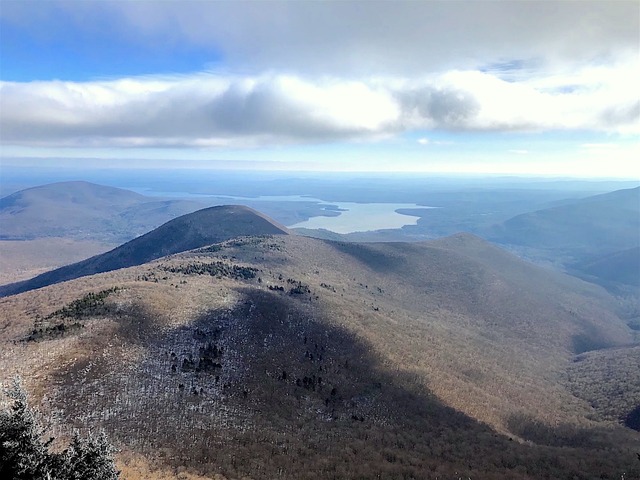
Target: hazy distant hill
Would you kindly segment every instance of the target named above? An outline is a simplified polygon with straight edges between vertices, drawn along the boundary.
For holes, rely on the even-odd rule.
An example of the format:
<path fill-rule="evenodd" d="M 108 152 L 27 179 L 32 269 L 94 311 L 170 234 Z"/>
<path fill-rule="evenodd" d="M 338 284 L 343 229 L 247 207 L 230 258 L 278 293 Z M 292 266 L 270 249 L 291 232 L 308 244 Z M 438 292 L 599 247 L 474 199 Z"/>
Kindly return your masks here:
<path fill-rule="evenodd" d="M 637 246 L 640 242 L 640 187 L 632 189 L 622 190 L 586 198 L 569 204 L 516 216 L 495 229 L 493 239 L 506 243 L 544 248 L 573 249 L 589 252 L 594 252 L 608 250 L 612 252 Z"/>
<path fill-rule="evenodd" d="M 20 191 L 0 199 L 0 240 L 21 240 L 45 237 L 55 237 L 72 238 L 78 240 L 94 240 L 111 243 L 121 243 L 146 232 L 173 218 L 200 209 L 203 205 L 197 202 L 180 200 L 160 200 L 140 195 L 131 191 L 78 181 L 49 184 Z"/>
<path fill-rule="evenodd" d="M 525 254 L 534 258 L 545 259 L 561 264 L 578 272 L 582 272 L 603 283 L 614 282 L 637 284 L 638 280 L 637 262 L 633 261 L 635 253 L 640 246 L 640 187 L 585 198 L 552 208 L 519 215 L 493 228 L 487 235 L 490 240 L 503 244 L 523 248 Z M 617 275 L 617 266 L 626 265 Z M 626 260 L 632 262 L 625 265 Z"/>
<path fill-rule="evenodd" d="M 577 361 L 625 347 L 624 392 L 636 392 L 640 371 L 633 368 L 633 331 L 614 314 L 615 300 L 600 287 L 530 264 L 472 235 L 461 234 L 431 242 L 360 244 L 263 233 L 286 233 L 285 229 L 245 208 L 207 209 L 168 223 L 100 261 L 141 260 L 209 241 L 218 227 L 229 240 L 133 267 L 87 277 L 0 299 L 0 380 L 19 372 L 27 378 L 30 390 L 45 401 L 60 428 L 105 428 L 121 451 L 122 469 L 146 468 L 140 478 L 172 477 L 181 471 L 206 476 L 301 479 L 348 478 L 467 478 L 529 480 L 545 478 L 639 478 L 638 433 L 617 423 L 635 412 L 637 403 L 600 394 L 594 384 L 605 372 L 590 367 L 574 368 Z M 610 369 L 604 390 L 615 391 L 617 369 Z"/>
<path fill-rule="evenodd" d="M 287 229 L 248 207 L 240 206 L 219 206 L 200 210 L 177 218 L 106 253 L 44 273 L 32 279 L 0 287 L 0 296 L 10 295 L 84 276 L 142 264 L 161 257 L 220 242 L 235 237 L 247 235 L 260 235 L 287 234 Z"/>
<path fill-rule="evenodd" d="M 593 258 L 589 258 L 581 262 L 569 265 L 569 269 L 586 278 L 594 278 L 603 283 L 609 283 L 613 288 L 618 284 L 640 287 L 640 247 L 632 248 Z"/>

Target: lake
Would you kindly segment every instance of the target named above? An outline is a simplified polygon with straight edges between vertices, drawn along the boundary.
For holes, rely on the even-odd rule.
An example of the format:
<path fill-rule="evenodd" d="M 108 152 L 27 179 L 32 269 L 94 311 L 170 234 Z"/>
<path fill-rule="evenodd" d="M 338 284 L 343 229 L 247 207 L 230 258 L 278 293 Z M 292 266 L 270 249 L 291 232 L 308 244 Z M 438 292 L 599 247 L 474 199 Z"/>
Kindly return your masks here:
<path fill-rule="evenodd" d="M 188 192 L 161 192 L 139 188 L 129 188 L 143 195 L 220 200 L 222 202 L 229 200 L 233 203 L 246 205 L 260 210 L 258 202 L 301 202 L 316 203 L 333 216 L 314 216 L 305 221 L 286 226 L 292 228 L 323 229 L 342 234 L 387 229 L 398 229 L 408 225 L 416 225 L 420 216 L 404 214 L 397 212 L 402 209 L 423 210 L 438 208 L 407 203 L 368 203 L 346 202 L 333 202 L 307 196 L 297 195 L 283 195 L 247 197 L 240 196 L 195 194 Z"/>
<path fill-rule="evenodd" d="M 303 222 L 287 226 L 291 228 L 325 229 L 340 234 L 386 229 L 398 229 L 408 225 L 415 225 L 420 217 L 412 215 L 398 213 L 397 210 L 404 209 L 428 209 L 434 207 L 427 207 L 414 204 L 382 203 L 327 202 L 323 202 L 331 211 L 335 211 L 336 206 L 339 210 L 339 216 L 315 216 Z"/>

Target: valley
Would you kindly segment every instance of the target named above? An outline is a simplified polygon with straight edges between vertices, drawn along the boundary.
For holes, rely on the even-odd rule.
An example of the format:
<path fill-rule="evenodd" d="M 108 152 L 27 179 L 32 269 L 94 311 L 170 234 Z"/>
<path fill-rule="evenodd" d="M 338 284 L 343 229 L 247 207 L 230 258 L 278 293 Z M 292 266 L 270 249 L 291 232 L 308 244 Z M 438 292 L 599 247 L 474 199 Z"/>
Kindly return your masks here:
<path fill-rule="evenodd" d="M 7 284 L 29 279 L 47 271 L 69 264 L 74 263 L 115 248 L 117 244 L 107 243 L 91 240 L 76 240 L 66 237 L 48 237 L 29 240 L 0 240 L 0 285 Z"/>

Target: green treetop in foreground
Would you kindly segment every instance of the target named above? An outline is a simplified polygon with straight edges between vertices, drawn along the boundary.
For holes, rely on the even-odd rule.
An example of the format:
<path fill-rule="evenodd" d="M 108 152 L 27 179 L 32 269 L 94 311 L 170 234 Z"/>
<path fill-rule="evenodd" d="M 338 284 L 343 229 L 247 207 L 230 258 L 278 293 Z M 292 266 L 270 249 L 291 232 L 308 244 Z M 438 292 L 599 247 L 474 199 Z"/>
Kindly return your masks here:
<path fill-rule="evenodd" d="M 29 407 L 26 394 L 21 385 L 20 381 L 17 377 L 5 394 L 10 399 L 10 406 L 6 409 L 0 410 L 0 478 L 8 478 L 18 480 L 79 480 L 91 478 L 97 480 L 117 480 L 120 476 L 114 465 L 112 454 L 114 450 L 104 434 L 82 438 L 75 434 L 68 448 L 59 453 L 51 452 L 49 447 L 53 439 L 41 440 L 44 430 L 39 421 L 36 412 Z"/>

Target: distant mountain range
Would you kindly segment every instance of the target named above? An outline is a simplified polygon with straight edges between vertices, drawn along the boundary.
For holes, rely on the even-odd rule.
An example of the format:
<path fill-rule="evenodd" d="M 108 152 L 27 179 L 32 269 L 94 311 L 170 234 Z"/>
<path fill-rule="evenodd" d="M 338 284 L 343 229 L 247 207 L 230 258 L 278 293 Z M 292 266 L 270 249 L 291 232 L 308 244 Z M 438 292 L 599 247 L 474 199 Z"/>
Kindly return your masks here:
<path fill-rule="evenodd" d="M 171 219 L 202 208 L 204 204 L 193 201 L 158 199 L 141 195 L 127 190 L 99 185 L 87 182 L 77 181 L 50 184 L 19 191 L 0 199 L 0 240 L 25 240 L 46 237 L 63 237 L 78 240 L 94 240 L 110 243 L 122 243 L 148 231 Z"/>
<path fill-rule="evenodd" d="M 487 221 L 483 216 L 478 225 L 468 223 L 469 230 L 530 260 L 551 265 L 586 280 L 600 284 L 616 294 L 637 295 L 640 276 L 640 186 L 576 200 L 556 201 L 553 207 L 522 214 L 490 227 L 485 226 Z M 43 268 L 39 265 L 56 265 L 56 255 L 63 250 L 65 244 L 55 238 L 89 242 L 82 249 L 97 251 L 101 245 L 118 245 L 150 231 L 169 220 L 202 208 L 203 204 L 196 201 L 159 199 L 145 196 L 126 190 L 84 182 L 63 182 L 23 190 L 0 199 L 0 240 L 52 239 L 48 256 L 41 256 L 40 263 L 25 264 L 25 270 Z M 390 231 L 350 234 L 349 241 L 390 241 L 403 236 Z M 315 215 L 306 204 L 300 207 L 305 212 L 292 210 L 293 206 L 281 205 L 269 207 L 283 218 L 295 218 L 299 215 Z M 339 240 L 348 238 L 328 231 L 303 231 L 304 235 Z M 15 274 L 7 272 L 6 279 L 26 277 L 17 270 Z M 94 273 L 103 268 L 86 264 L 87 271 Z M 25 245 L 25 254 L 33 247 Z M 14 243 L 10 251 L 15 252 L 17 247 Z"/>
<path fill-rule="evenodd" d="M 491 240 L 518 245 L 522 245 L 545 249 L 579 250 L 579 252 L 594 253 L 609 249 L 609 253 L 639 246 L 640 242 L 640 187 L 590 197 L 563 205 L 516 216 L 495 228 Z"/>
<path fill-rule="evenodd" d="M 150 479 L 185 474 L 216 478 L 472 478 L 532 480 L 542 478 L 632 478 L 640 476 L 636 419 L 639 379 L 637 335 L 616 313 L 617 301 L 602 288 L 562 273 L 532 265 L 474 235 L 462 234 L 420 243 L 350 243 L 289 235 L 287 229 L 247 207 L 213 207 L 180 217 L 107 253 L 26 282 L 17 293 L 0 299 L 0 381 L 22 372 L 33 392 L 40 392 L 59 429 L 104 428 L 120 450 L 123 473 Z"/>
<path fill-rule="evenodd" d="M 488 239 L 499 244 L 513 247 L 531 258 L 550 261 L 562 265 L 570 272 L 609 287 L 622 284 L 636 286 L 640 280 L 640 260 L 638 253 L 640 246 L 640 187 L 593 196 L 546 209 L 519 215 L 490 229 L 486 235 Z"/>
<path fill-rule="evenodd" d="M 640 287 L 640 247 L 635 247 L 617 252 L 606 255 L 599 255 L 594 258 L 588 258 L 582 261 L 567 266 L 569 272 L 586 280 L 601 284 L 615 291 L 619 291 L 622 286 Z"/>

